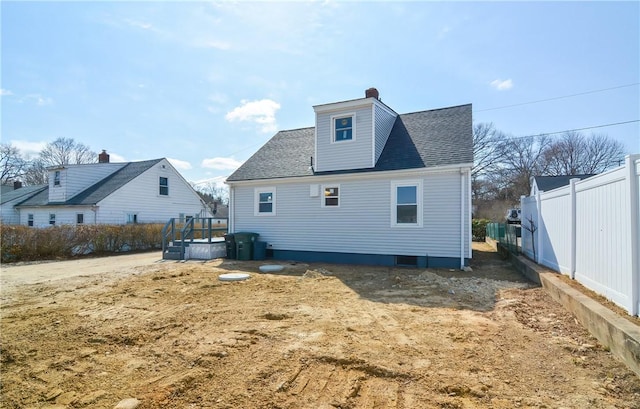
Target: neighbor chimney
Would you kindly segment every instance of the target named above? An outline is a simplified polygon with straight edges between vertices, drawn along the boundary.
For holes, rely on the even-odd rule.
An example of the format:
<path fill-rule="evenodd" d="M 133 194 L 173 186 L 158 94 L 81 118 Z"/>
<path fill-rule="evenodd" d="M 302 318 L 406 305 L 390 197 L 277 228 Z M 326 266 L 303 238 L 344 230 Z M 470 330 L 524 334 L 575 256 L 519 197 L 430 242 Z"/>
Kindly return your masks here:
<path fill-rule="evenodd" d="M 14 180 L 13 185 L 14 190 L 16 190 L 22 187 L 22 182 L 20 181 L 15 181 Z"/>
<path fill-rule="evenodd" d="M 106 150 L 102 150 L 102 152 L 98 155 L 99 163 L 109 163 L 109 158 L 110 158 L 109 154 L 106 153 Z"/>
<path fill-rule="evenodd" d="M 377 89 L 375 88 L 370 88 L 365 91 L 365 97 L 368 98 L 372 98 L 379 99 L 379 93 Z"/>

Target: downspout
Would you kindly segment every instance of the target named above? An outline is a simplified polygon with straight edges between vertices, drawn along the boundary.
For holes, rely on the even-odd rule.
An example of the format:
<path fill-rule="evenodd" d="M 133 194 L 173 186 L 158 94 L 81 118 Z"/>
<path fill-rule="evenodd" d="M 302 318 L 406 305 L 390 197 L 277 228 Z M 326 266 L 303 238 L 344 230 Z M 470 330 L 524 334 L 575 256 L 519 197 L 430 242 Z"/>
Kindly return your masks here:
<path fill-rule="evenodd" d="M 465 194 L 464 190 L 465 184 L 464 172 L 463 168 L 460 168 L 461 182 L 460 187 L 461 185 L 460 208 L 460 269 L 464 269 L 465 266 L 464 261 L 464 230 L 465 232 L 464 224 L 465 226 L 464 219 L 464 212 Z"/>

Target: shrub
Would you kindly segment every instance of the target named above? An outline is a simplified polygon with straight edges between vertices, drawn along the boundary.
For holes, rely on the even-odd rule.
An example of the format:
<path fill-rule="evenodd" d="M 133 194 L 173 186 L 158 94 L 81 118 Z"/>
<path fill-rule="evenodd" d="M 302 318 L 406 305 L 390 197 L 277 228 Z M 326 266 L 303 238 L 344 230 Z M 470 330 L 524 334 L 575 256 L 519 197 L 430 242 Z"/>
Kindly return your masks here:
<path fill-rule="evenodd" d="M 0 241 L 1 262 L 29 261 L 51 259 L 65 259 L 80 255 L 93 254 L 106 254 L 127 251 L 135 251 L 148 250 L 161 247 L 161 224 L 100 225 L 86 225 L 80 226 L 64 225 L 41 228 L 22 226 L 9 226 L 0 224 Z"/>
<path fill-rule="evenodd" d="M 491 222 L 489 219 L 472 219 L 472 241 L 485 241 L 486 237 L 486 228 L 487 224 Z"/>

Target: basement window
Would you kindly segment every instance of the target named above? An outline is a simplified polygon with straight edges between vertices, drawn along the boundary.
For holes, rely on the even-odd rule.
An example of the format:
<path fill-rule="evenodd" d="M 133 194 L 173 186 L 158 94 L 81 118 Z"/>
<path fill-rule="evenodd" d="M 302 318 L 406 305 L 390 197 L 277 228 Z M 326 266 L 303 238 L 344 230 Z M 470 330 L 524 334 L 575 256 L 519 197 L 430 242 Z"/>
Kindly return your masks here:
<path fill-rule="evenodd" d="M 418 260 L 417 256 L 396 256 L 395 259 L 395 264 L 396 266 L 400 266 L 417 267 L 418 265 Z"/>

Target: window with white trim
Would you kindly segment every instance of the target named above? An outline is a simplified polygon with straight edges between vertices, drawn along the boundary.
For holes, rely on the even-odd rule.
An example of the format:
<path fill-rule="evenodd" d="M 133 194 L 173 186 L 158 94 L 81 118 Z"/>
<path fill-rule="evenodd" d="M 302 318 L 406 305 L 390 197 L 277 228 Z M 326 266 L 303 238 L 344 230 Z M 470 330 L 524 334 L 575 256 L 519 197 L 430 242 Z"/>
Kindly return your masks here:
<path fill-rule="evenodd" d="M 275 187 L 266 187 L 264 188 L 255 188 L 255 199 L 254 215 L 259 216 L 276 215 L 276 191 Z"/>
<path fill-rule="evenodd" d="M 167 196 L 169 192 L 168 179 L 167 177 L 159 177 L 159 194 L 162 195 Z"/>
<path fill-rule="evenodd" d="M 333 138 L 332 142 L 336 142 L 349 141 L 353 140 L 355 135 L 355 114 L 346 114 L 348 115 L 333 116 L 331 117 L 332 125 L 332 132 Z"/>
<path fill-rule="evenodd" d="M 56 215 L 52 213 L 50 214 L 49 215 L 49 224 L 51 225 L 55 225 L 56 221 Z"/>
<path fill-rule="evenodd" d="M 340 185 L 323 185 L 323 190 L 322 207 L 339 207 L 339 199 Z"/>
<path fill-rule="evenodd" d="M 54 174 L 54 186 L 60 186 L 60 178 L 61 176 L 60 171 L 55 171 Z"/>
<path fill-rule="evenodd" d="M 27 225 L 32 227 L 34 224 L 34 215 L 32 214 L 28 214 L 28 221 Z"/>
<path fill-rule="evenodd" d="M 137 217 L 137 213 L 128 213 L 126 216 L 126 223 L 129 224 L 135 224 L 138 222 Z"/>
<path fill-rule="evenodd" d="M 392 207 L 391 216 L 391 227 L 422 227 L 422 182 L 419 180 L 413 180 L 411 181 L 396 181 L 391 183 L 391 203 Z"/>

